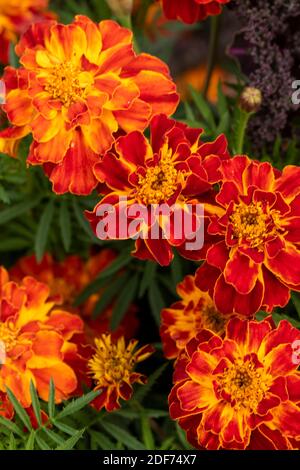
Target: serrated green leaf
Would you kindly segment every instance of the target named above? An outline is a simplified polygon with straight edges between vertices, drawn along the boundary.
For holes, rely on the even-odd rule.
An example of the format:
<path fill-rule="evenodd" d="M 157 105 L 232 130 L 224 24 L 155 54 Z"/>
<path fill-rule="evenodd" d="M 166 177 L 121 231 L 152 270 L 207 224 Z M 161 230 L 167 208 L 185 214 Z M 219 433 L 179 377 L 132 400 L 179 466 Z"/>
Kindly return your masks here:
<path fill-rule="evenodd" d="M 49 418 L 52 419 L 54 418 L 55 412 L 55 385 L 52 377 L 50 378 L 49 389 L 48 406 L 48 410 Z"/>
<path fill-rule="evenodd" d="M 0 425 L 4 427 L 11 432 L 16 435 L 23 438 L 24 434 L 23 430 L 19 428 L 16 424 L 11 421 L 7 419 L 2 416 L 0 416 Z"/>
<path fill-rule="evenodd" d="M 139 387 L 139 389 L 135 392 L 134 397 L 134 401 L 140 403 L 142 402 L 147 395 L 151 390 L 154 385 L 162 374 L 166 368 L 168 364 L 166 363 L 165 363 L 157 369 L 154 373 L 150 375 L 148 379 L 146 384 Z"/>
<path fill-rule="evenodd" d="M 133 436 L 128 433 L 128 430 L 126 430 L 120 427 L 106 421 L 104 422 L 100 422 L 101 427 L 114 438 L 118 441 L 125 445 L 128 449 L 137 450 L 145 450 L 145 446 L 138 440 Z"/>
<path fill-rule="evenodd" d="M 28 415 L 24 409 L 11 390 L 7 387 L 7 393 L 8 397 L 14 408 L 15 412 L 22 422 L 27 429 L 31 431 L 32 427 L 29 416 Z"/>
<path fill-rule="evenodd" d="M 91 437 L 95 440 L 99 447 L 103 450 L 115 450 L 116 446 L 113 443 L 104 433 L 100 433 L 99 431 L 90 431 L 90 433 Z"/>
<path fill-rule="evenodd" d="M 206 121 L 209 126 L 211 131 L 215 132 L 216 130 L 216 125 L 214 116 L 212 111 L 209 105 L 200 92 L 197 92 L 190 84 L 190 91 L 193 99 L 200 113 Z"/>
<path fill-rule="evenodd" d="M 71 216 L 69 208 L 66 200 L 62 200 L 59 211 L 59 221 L 62 239 L 64 247 L 67 253 L 68 252 L 69 252 L 71 244 L 71 235 L 72 231 Z"/>
<path fill-rule="evenodd" d="M 145 263 L 145 267 L 139 290 L 139 295 L 138 293 L 139 298 L 143 297 L 143 296 L 148 289 L 151 284 L 153 279 L 154 279 L 157 268 L 157 263 L 156 263 L 152 261 L 148 261 Z"/>
<path fill-rule="evenodd" d="M 107 307 L 116 299 L 117 294 L 127 281 L 129 275 L 122 275 L 113 280 L 108 286 L 106 285 L 100 297 L 95 306 L 93 313 L 93 318 L 97 318 L 103 311 Z"/>
<path fill-rule="evenodd" d="M 56 421 L 55 419 L 51 421 L 53 426 L 57 427 L 59 430 L 67 434 L 73 436 L 76 432 L 78 430 L 66 424 L 59 421 Z"/>
<path fill-rule="evenodd" d="M 60 445 L 64 443 L 65 441 L 65 439 L 60 436 L 50 429 L 49 429 L 45 427 L 44 426 L 43 431 L 47 436 L 50 440 L 51 440 L 56 444 Z"/>
<path fill-rule="evenodd" d="M 160 318 L 161 310 L 165 307 L 165 303 L 158 285 L 155 281 L 153 281 L 150 286 L 149 290 L 148 291 L 148 298 L 151 310 L 151 312 L 156 323 L 158 326 L 160 323 Z"/>
<path fill-rule="evenodd" d="M 77 431 L 75 434 L 65 441 L 54 450 L 70 450 L 74 448 L 77 443 L 82 437 L 85 431 L 85 429 L 84 429 Z"/>
<path fill-rule="evenodd" d="M 71 415 L 77 412 L 83 408 L 96 398 L 99 394 L 99 392 L 97 391 L 92 391 L 70 402 L 65 406 L 63 410 L 59 412 L 56 416 L 56 421 L 66 417 L 67 416 Z"/>
<path fill-rule="evenodd" d="M 114 306 L 110 322 L 110 327 L 113 332 L 117 328 L 122 320 L 130 305 L 133 301 L 135 297 L 137 291 L 138 285 L 138 274 L 135 274 L 124 286 L 119 295 Z"/>
<path fill-rule="evenodd" d="M 31 379 L 30 386 L 30 392 L 32 403 L 32 405 L 37 422 L 39 425 L 40 426 L 42 425 L 41 412 L 40 405 L 36 389 Z"/>
<path fill-rule="evenodd" d="M 6 224 L 8 222 L 18 217 L 27 212 L 36 206 L 37 206 L 40 201 L 40 198 L 35 198 L 34 200 L 26 201 L 16 204 L 0 212 L 0 225 Z"/>
<path fill-rule="evenodd" d="M 36 434 L 35 436 L 35 440 L 38 446 L 41 450 L 51 450 L 50 446 L 48 445 L 40 435 Z"/>
<path fill-rule="evenodd" d="M 16 440 L 13 432 L 11 432 L 9 438 L 9 450 L 16 450 L 17 448 Z"/>
<path fill-rule="evenodd" d="M 142 435 L 143 441 L 147 450 L 155 450 L 155 442 L 153 434 L 151 429 L 149 417 L 144 414 L 144 412 L 142 412 L 141 423 Z"/>
<path fill-rule="evenodd" d="M 31 430 L 31 431 L 29 435 L 27 442 L 26 440 L 25 450 L 34 450 L 35 437 L 35 433 L 36 434 L 34 430 Z"/>
<path fill-rule="evenodd" d="M 48 204 L 47 204 L 38 224 L 38 228 L 35 239 L 35 253 L 37 262 L 40 262 L 43 258 L 49 234 L 49 230 L 51 225 L 54 214 L 54 200 L 50 200 Z"/>

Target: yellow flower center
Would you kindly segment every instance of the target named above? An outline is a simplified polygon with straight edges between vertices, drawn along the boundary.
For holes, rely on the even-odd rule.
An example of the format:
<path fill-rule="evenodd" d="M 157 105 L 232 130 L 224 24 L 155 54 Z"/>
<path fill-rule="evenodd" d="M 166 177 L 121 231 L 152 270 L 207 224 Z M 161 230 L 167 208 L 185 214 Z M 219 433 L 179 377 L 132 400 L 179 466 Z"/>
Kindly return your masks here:
<path fill-rule="evenodd" d="M 120 338 L 115 344 L 111 342 L 111 338 L 110 335 L 102 335 L 102 337 L 95 340 L 96 352 L 94 356 L 89 360 L 88 365 L 90 373 L 97 384 L 96 389 L 123 381 L 130 382 L 130 375 L 136 363 L 136 360 L 134 355 L 132 345 L 129 345 L 126 349 L 124 338 Z"/>
<path fill-rule="evenodd" d="M 164 151 L 164 155 L 162 155 L 158 165 L 147 169 L 145 176 L 139 175 L 139 181 L 138 196 L 143 203 L 147 205 L 160 203 L 168 200 L 173 195 L 177 188 L 178 174 L 179 173 L 175 168 L 172 158 L 172 150 Z"/>
<path fill-rule="evenodd" d="M 71 62 L 67 62 L 65 63 L 59 64 L 53 67 L 48 77 L 47 83 L 45 87 L 45 91 L 49 93 L 53 99 L 57 99 L 61 101 L 65 107 L 69 107 L 73 103 L 80 98 L 84 98 L 86 89 L 86 83 L 80 83 L 79 78 L 80 70 Z"/>
<path fill-rule="evenodd" d="M 5 348 L 5 352 L 9 352 L 17 345 L 18 341 L 18 330 L 12 322 L 3 322 L 5 323 L 0 323 L 0 341 L 4 344 Z"/>
<path fill-rule="evenodd" d="M 270 380 L 263 368 L 257 369 L 253 362 L 250 361 L 245 363 L 239 361 L 224 371 L 224 372 L 219 379 L 219 383 L 220 389 L 231 396 L 231 400 L 235 402 L 235 408 L 239 409 L 246 408 L 252 411 L 256 411 L 257 407 L 264 397 L 270 385 Z"/>
<path fill-rule="evenodd" d="M 226 323 L 227 322 L 224 316 L 219 313 L 216 309 L 214 302 L 211 300 L 207 300 L 204 306 L 201 310 L 202 324 L 205 329 L 208 329 L 218 334 L 222 334 L 224 331 Z"/>
<path fill-rule="evenodd" d="M 238 239 L 239 243 L 248 242 L 252 248 L 257 247 L 261 248 L 266 239 L 270 236 L 275 235 L 277 231 L 280 227 L 279 212 L 275 210 L 270 210 L 267 204 L 264 208 L 262 202 L 258 202 L 247 205 L 243 203 L 236 205 L 233 213 L 230 218 L 233 225 L 233 229 L 234 237 Z"/>

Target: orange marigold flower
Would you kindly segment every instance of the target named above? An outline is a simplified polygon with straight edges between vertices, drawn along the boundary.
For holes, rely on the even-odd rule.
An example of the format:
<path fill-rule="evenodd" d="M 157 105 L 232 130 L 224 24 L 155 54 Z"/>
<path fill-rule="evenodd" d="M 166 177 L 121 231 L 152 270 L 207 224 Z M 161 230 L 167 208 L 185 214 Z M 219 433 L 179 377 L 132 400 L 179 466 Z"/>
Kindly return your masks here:
<path fill-rule="evenodd" d="M 219 311 L 225 314 L 234 312 L 242 315 L 251 316 L 261 309 L 271 312 L 277 306 L 284 307 L 290 299 L 290 289 L 300 291 L 300 167 L 288 166 L 281 172 L 266 162 L 262 163 L 251 161 L 247 156 L 239 156 L 223 162 L 223 184 L 216 198 L 216 205 L 206 208 L 210 213 L 205 252 L 199 253 L 199 257 L 207 261 L 197 270 L 196 283 L 201 290 L 209 291 Z"/>
<path fill-rule="evenodd" d="M 44 284 L 40 283 L 31 277 L 25 277 L 20 285 L 10 280 L 7 272 L 1 267 L 0 272 L 0 340 L 5 348 L 5 358 L 0 369 L 0 393 L 6 393 L 6 387 L 10 388 L 22 405 L 27 408 L 31 405 L 30 382 L 33 381 L 39 395 L 44 400 L 48 400 L 49 390 L 49 382 L 52 377 L 55 383 L 56 399 L 58 403 L 67 398 L 73 393 L 77 386 L 77 380 L 74 370 L 68 365 L 66 358 L 74 359 L 77 355 L 77 346 L 71 341 L 74 335 L 82 333 L 83 325 L 82 321 L 77 315 L 61 310 L 53 309 L 54 303 L 49 300 L 49 288 Z"/>
<path fill-rule="evenodd" d="M 192 129 L 163 115 L 158 115 L 150 122 L 151 137 L 150 141 L 138 130 L 116 140 L 113 151 L 106 154 L 100 163 L 95 166 L 94 172 L 100 182 L 104 184 L 103 191 L 106 195 L 91 213 L 86 213 L 96 234 L 98 223 L 103 223 L 103 213 L 108 204 L 113 207 L 116 220 L 115 234 L 111 238 L 129 238 L 142 234 L 136 241 L 134 254 L 137 258 L 154 260 L 162 265 L 168 265 L 173 257 L 172 247 L 181 247 L 196 229 L 186 226 L 180 235 L 176 234 L 177 226 L 175 222 L 184 212 L 196 207 L 199 202 L 197 196 L 210 191 L 213 184 L 222 177 L 218 169 L 222 159 L 228 157 L 226 139 L 222 134 L 213 142 L 204 142 L 199 139 L 203 129 Z M 170 208 L 170 216 L 152 213 L 155 208 Z M 197 215 L 190 211 L 193 222 L 197 223 Z M 128 216 L 126 212 L 132 209 L 137 214 Z M 138 221 L 142 219 L 143 223 L 132 225 L 132 220 Z M 144 211 L 135 210 L 139 205 Z M 158 236 L 151 236 L 156 229 Z M 104 234 L 110 238 L 110 231 Z M 123 197 L 128 199 L 122 204 Z"/>
<path fill-rule="evenodd" d="M 231 0 L 166 0 L 162 0 L 162 3 L 165 16 L 169 19 L 174 20 L 180 20 L 186 23 L 191 24 L 205 19 L 211 15 L 217 15 L 221 13 L 222 6 Z"/>
<path fill-rule="evenodd" d="M 93 405 L 98 409 L 105 407 L 108 412 L 120 408 L 120 399 L 127 400 L 131 398 L 133 392 L 132 383 L 138 383 L 142 384 L 146 383 L 146 377 L 134 371 L 135 366 L 140 362 L 148 358 L 154 351 L 153 346 L 147 345 L 137 350 L 136 349 L 138 341 L 132 340 L 126 345 L 124 337 L 113 340 L 111 336 L 103 334 L 101 337 L 95 339 L 95 353 L 88 363 L 89 372 L 95 384 L 95 390 L 100 390 L 101 394 L 94 400 Z"/>
<path fill-rule="evenodd" d="M 161 315 L 161 325 L 160 332 L 165 356 L 169 359 L 176 358 L 181 351 L 192 338 L 202 329 L 208 329 L 220 335 L 224 333 L 228 317 L 224 316 L 218 312 L 209 294 L 200 290 L 195 284 L 195 277 L 191 275 L 187 275 L 182 282 L 177 285 L 177 292 L 182 300 L 176 302 L 169 308 L 163 309 Z"/>
<path fill-rule="evenodd" d="M 224 338 L 208 330 L 203 330 L 189 342 L 176 364 L 174 376 L 174 386 L 169 397 L 170 413 L 172 418 L 178 420 L 180 425 L 187 433 L 187 438 L 194 447 L 212 450 L 220 449 L 275 450 L 300 449 L 300 373 L 297 369 L 300 363 L 294 360 L 293 343 L 300 341 L 300 332 L 285 320 L 280 322 L 277 329 L 270 318 L 260 322 L 243 320 L 236 318 L 229 320 Z"/>
<path fill-rule="evenodd" d="M 7 64 L 9 61 L 9 48 L 10 42 L 15 43 L 19 35 L 25 32 L 28 27 L 33 23 L 46 19 L 52 19 L 56 16 L 53 13 L 47 12 L 49 0 L 0 0 L 0 41 L 1 45 L 0 54 L 0 62 Z"/>
<path fill-rule="evenodd" d="M 54 22 L 40 23 L 32 26 L 23 36 L 16 48 L 22 67 L 18 69 L 7 67 L 4 76 L 7 92 L 6 102 L 4 109 L 13 127 L 24 133 L 31 133 L 34 138 L 27 161 L 31 165 L 43 165 L 45 171 L 53 184 L 53 190 L 57 193 L 61 194 L 69 191 L 74 194 L 87 195 L 96 187 L 97 181 L 93 172 L 93 167 L 113 144 L 116 132 L 129 132 L 133 130 L 144 130 L 153 116 L 163 111 L 170 116 L 175 110 L 179 101 L 175 85 L 170 77 L 168 67 L 160 60 L 147 54 L 136 55 L 133 50 L 132 32 L 109 20 L 96 24 L 85 16 L 77 16 L 72 24 L 64 25 Z M 3 138 L 8 138 L 4 130 Z"/>
<path fill-rule="evenodd" d="M 103 249 L 98 253 L 90 256 L 87 261 L 76 255 L 67 256 L 63 261 L 56 261 L 50 253 L 45 254 L 41 262 L 39 264 L 33 254 L 19 259 L 17 263 L 10 270 L 10 275 L 12 280 L 19 282 L 26 276 L 32 276 L 39 281 L 47 284 L 50 290 L 50 299 L 60 304 L 69 311 L 79 314 L 84 319 L 85 335 L 85 342 L 90 343 L 94 341 L 94 337 L 106 332 L 110 331 L 110 323 L 112 312 L 112 305 L 109 305 L 101 314 L 98 318 L 93 319 L 92 314 L 96 304 L 104 292 L 104 289 L 98 293 L 93 295 L 77 308 L 74 307 L 74 302 L 77 296 L 115 259 L 116 255 L 114 251 L 109 249 Z M 131 338 L 136 332 L 139 323 L 136 314 L 136 308 L 131 305 L 119 327 L 114 331 L 114 335 L 123 335 L 127 338 Z"/>

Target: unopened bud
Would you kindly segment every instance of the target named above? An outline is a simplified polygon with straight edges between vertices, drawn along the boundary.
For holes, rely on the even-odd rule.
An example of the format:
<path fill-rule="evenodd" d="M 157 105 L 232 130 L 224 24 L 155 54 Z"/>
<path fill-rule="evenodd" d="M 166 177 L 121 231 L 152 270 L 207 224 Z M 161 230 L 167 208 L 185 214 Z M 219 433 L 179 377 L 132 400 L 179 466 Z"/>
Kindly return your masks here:
<path fill-rule="evenodd" d="M 125 17 L 131 15 L 133 7 L 133 0 L 106 0 L 113 13 L 118 17 Z"/>
<path fill-rule="evenodd" d="M 258 111 L 262 103 L 262 94 L 260 90 L 256 88 L 252 87 L 246 87 L 243 91 L 240 97 L 239 101 L 239 105 L 242 110 L 248 113 L 254 113 Z"/>

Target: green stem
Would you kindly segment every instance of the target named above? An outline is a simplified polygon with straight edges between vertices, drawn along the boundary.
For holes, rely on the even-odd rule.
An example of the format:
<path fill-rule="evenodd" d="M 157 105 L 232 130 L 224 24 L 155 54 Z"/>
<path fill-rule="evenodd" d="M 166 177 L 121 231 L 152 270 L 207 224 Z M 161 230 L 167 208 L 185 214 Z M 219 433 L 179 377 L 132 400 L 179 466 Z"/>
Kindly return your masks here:
<path fill-rule="evenodd" d="M 251 113 L 248 113 L 244 111 L 240 111 L 240 120 L 239 118 L 236 134 L 236 152 L 238 155 L 243 153 L 244 143 L 246 131 L 249 120 L 251 116 Z"/>
<path fill-rule="evenodd" d="M 207 70 L 205 82 L 203 92 L 204 97 L 206 97 L 208 92 L 211 80 L 212 75 L 214 68 L 217 51 L 218 43 L 219 32 L 220 20 L 220 15 L 215 15 L 210 18 L 210 33 L 209 52 L 207 66 Z"/>

